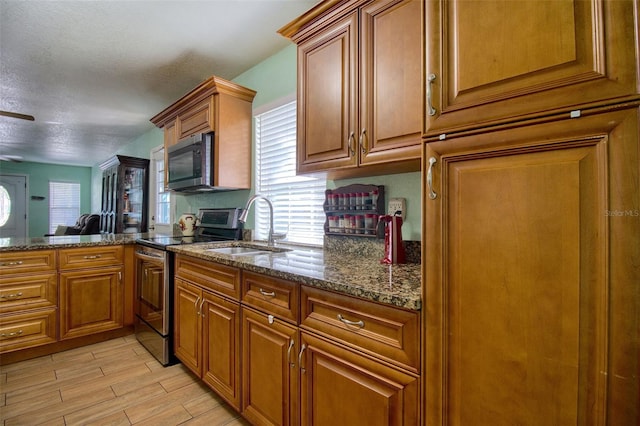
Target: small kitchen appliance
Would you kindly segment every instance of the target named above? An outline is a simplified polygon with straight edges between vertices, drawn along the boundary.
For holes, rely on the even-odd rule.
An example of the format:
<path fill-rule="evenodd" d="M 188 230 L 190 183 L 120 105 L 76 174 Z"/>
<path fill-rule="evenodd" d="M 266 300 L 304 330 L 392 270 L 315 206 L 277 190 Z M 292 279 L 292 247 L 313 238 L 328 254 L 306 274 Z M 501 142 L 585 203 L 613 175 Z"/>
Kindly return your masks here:
<path fill-rule="evenodd" d="M 401 229 L 402 225 L 402 216 L 393 214 L 395 215 L 384 215 L 380 216 L 380 220 L 385 226 L 384 258 L 380 262 L 384 264 L 401 264 L 406 263 L 406 255 L 402 238 L 402 233 Z"/>

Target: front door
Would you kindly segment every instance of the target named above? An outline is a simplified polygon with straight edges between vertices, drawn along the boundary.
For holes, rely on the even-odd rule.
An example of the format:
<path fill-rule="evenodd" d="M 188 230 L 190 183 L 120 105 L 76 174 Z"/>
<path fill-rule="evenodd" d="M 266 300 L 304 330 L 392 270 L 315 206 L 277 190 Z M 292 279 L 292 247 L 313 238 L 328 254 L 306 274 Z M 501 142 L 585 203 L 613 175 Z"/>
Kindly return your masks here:
<path fill-rule="evenodd" d="M 0 238 L 27 238 L 27 233 L 26 194 L 26 176 L 10 175 L 0 175 Z"/>

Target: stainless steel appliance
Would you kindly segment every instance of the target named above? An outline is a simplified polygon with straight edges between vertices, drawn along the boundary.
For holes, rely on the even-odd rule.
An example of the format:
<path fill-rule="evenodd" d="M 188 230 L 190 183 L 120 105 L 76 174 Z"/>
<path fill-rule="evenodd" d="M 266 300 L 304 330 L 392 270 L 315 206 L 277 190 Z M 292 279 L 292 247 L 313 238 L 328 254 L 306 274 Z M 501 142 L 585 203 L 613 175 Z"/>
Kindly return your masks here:
<path fill-rule="evenodd" d="M 173 253 L 166 248 L 172 245 L 206 242 L 237 240 L 241 239 L 243 225 L 238 219 L 243 209 L 227 208 L 225 209 L 200 209 L 198 214 L 199 224 L 194 237 L 168 236 L 155 236 L 137 239 L 135 253 L 136 283 L 134 304 L 135 316 L 135 333 L 138 340 L 147 349 L 164 365 L 173 364 L 176 360 L 173 354 L 173 275 Z"/>
<path fill-rule="evenodd" d="M 185 192 L 221 191 L 235 188 L 223 188 L 215 186 L 215 172 L 214 168 L 215 142 L 215 135 L 213 131 L 208 133 L 199 133 L 180 140 L 175 145 L 171 146 L 167 149 L 167 185 L 170 190 Z"/>

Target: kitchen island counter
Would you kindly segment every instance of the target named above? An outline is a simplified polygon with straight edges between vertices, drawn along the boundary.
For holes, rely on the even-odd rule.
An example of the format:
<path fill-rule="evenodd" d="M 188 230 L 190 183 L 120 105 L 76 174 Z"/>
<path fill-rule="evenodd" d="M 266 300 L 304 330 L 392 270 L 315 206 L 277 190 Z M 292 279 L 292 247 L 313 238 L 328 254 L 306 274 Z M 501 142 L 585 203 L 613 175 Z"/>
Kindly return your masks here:
<path fill-rule="evenodd" d="M 82 235 L 69 235 L 45 237 L 27 238 L 0 238 L 0 252 L 51 249 L 112 245 L 125 244 L 134 244 L 136 239 L 148 234 L 133 233 L 127 234 L 104 234 Z"/>

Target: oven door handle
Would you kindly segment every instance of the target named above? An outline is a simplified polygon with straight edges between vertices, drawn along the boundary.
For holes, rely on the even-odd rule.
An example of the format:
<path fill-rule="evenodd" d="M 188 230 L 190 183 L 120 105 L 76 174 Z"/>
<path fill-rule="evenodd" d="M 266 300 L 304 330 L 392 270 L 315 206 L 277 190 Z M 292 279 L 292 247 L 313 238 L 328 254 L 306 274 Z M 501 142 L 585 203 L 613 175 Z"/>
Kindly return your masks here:
<path fill-rule="evenodd" d="M 136 257 L 156 262 L 163 262 L 164 260 L 164 256 L 147 253 L 139 251 L 135 251 Z"/>

